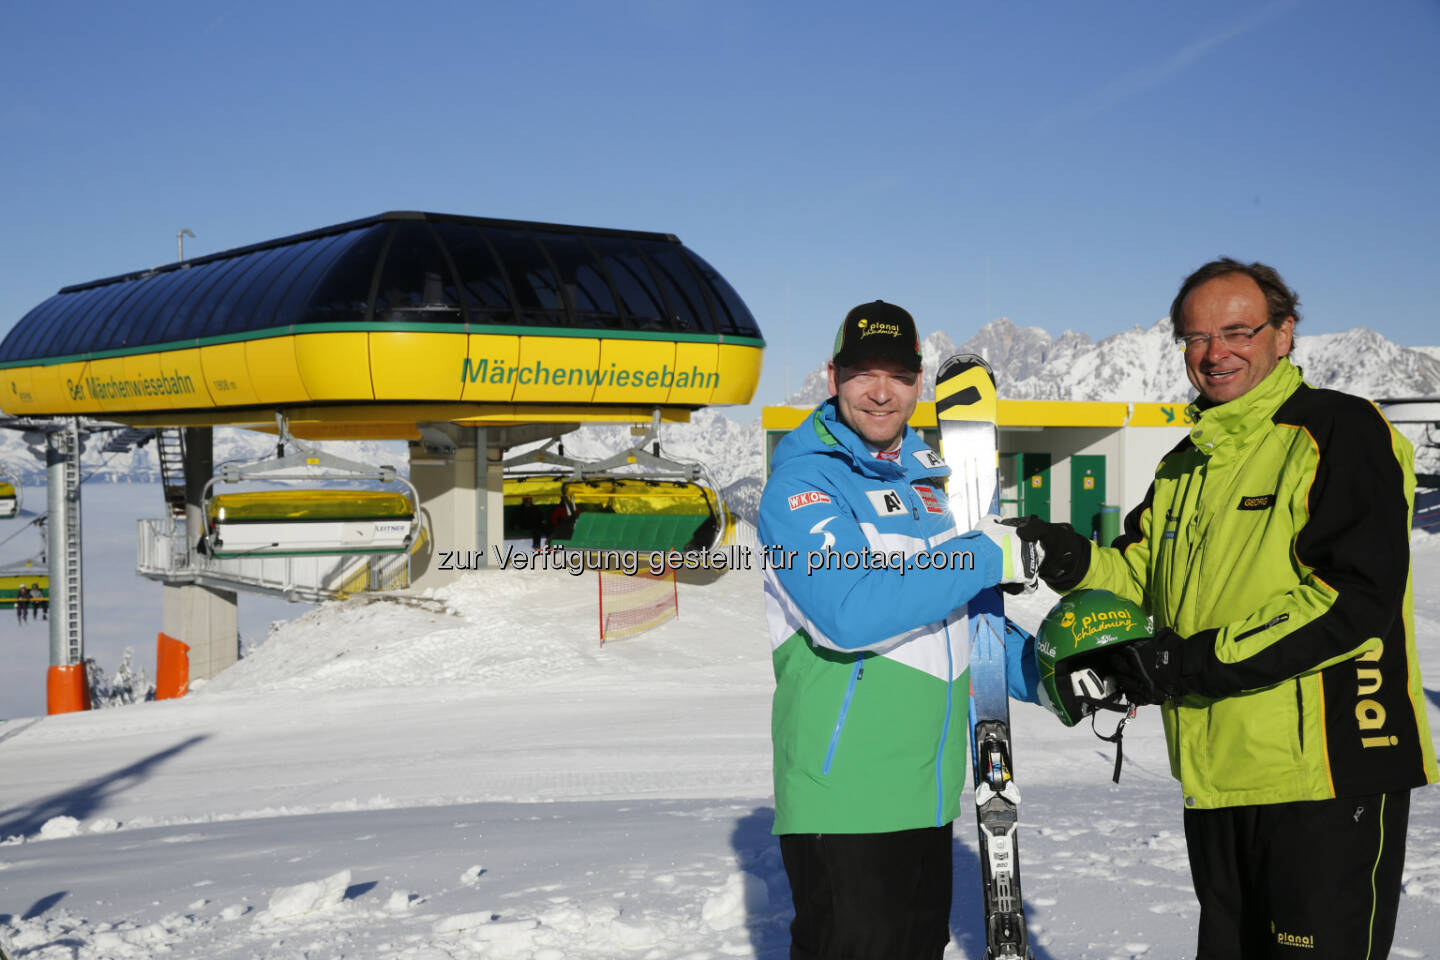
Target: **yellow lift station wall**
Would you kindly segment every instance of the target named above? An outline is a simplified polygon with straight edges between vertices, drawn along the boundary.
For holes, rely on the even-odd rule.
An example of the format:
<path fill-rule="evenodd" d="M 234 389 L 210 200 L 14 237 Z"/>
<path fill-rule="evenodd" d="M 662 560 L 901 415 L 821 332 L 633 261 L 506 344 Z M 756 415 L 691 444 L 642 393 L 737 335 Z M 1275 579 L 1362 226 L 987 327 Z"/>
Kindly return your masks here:
<path fill-rule="evenodd" d="M 997 402 L 996 418 L 999 427 L 1120 427 L 1126 425 L 1131 415 L 1131 407 L 1149 407 L 1158 405 L 1095 401 L 1050 401 L 1010 400 L 1001 398 Z M 810 408 L 772 406 L 762 409 L 762 426 L 767 431 L 790 431 L 812 413 Z M 919 402 L 908 423 L 916 430 L 929 430 L 937 426 L 934 401 Z"/>
<path fill-rule="evenodd" d="M 399 211 L 155 269 L 66 288 L 25 315 L 0 346 L 0 407 L 9 414 L 107 416 L 354 404 L 504 404 L 527 408 L 566 405 L 688 408 L 749 402 L 759 377 L 764 342 L 753 316 L 720 273 L 670 235 Z"/>
<path fill-rule="evenodd" d="M 1129 402 L 1117 401 L 1045 401 L 1002 399 L 997 400 L 997 426 L 1002 427 L 1077 427 L 1116 428 L 1128 426 L 1163 427 L 1190 427 L 1196 423 L 1194 413 L 1186 403 Z M 769 406 L 762 410 L 762 426 L 767 431 L 791 431 L 812 413 L 812 408 L 785 406 Z M 934 429 L 937 424 L 934 402 L 919 402 L 908 424 L 918 430 Z"/>

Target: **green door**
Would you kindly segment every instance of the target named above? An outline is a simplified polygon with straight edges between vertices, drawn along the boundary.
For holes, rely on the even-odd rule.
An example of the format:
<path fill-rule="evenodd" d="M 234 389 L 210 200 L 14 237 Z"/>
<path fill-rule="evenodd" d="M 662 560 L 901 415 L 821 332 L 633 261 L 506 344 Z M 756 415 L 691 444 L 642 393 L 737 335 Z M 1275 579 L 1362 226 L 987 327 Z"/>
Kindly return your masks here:
<path fill-rule="evenodd" d="M 1106 481 L 1105 457 L 1101 455 L 1076 455 L 1071 457 L 1071 511 L 1070 522 L 1081 534 L 1093 538 L 1098 529 L 1098 516 L 1105 497 Z"/>
<path fill-rule="evenodd" d="M 1050 476 L 1051 456 L 1047 453 L 1023 453 L 1022 460 L 1020 491 L 1020 516 L 1036 515 L 1043 521 L 1050 521 Z"/>

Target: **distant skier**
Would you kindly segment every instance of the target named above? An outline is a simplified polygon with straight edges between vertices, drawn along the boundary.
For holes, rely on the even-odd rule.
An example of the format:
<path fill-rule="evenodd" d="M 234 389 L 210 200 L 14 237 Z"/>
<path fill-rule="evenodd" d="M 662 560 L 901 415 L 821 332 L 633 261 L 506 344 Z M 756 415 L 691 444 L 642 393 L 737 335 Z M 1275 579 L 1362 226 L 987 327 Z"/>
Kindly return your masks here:
<path fill-rule="evenodd" d="M 958 535 L 942 489 L 950 470 L 907 423 L 922 391 L 921 355 L 914 320 L 898 306 L 878 301 L 852 309 L 841 325 L 829 369 L 830 397 L 778 444 L 758 518 L 776 685 L 773 703 L 775 825 L 795 907 L 790 957 L 936 960 L 949 942 L 952 871 L 952 827 L 966 782 L 968 632 L 964 605 L 982 588 L 1025 581 L 1014 531 L 987 517 L 978 531 Z M 1011 694 L 1035 700 L 1035 675 L 1022 638 L 1008 645 L 1012 677 L 1029 681 Z"/>
<path fill-rule="evenodd" d="M 18 587 L 15 602 L 15 607 L 17 618 L 17 622 L 24 622 L 28 619 L 30 592 L 29 587 L 23 583 Z"/>
<path fill-rule="evenodd" d="M 35 609 L 36 613 L 42 615 L 45 620 L 48 621 L 49 600 L 47 589 L 42 589 L 38 582 L 31 584 L 30 596 L 31 602 Z"/>
<path fill-rule="evenodd" d="M 1141 605 L 1154 617 L 1157 634 L 1103 654 L 1103 666 L 1132 703 L 1161 703 L 1173 774 L 1181 781 L 1190 868 L 1199 905 L 1198 958 L 1388 957 L 1398 909 L 1411 788 L 1438 780 L 1416 652 L 1409 541 L 1414 472 L 1411 444 L 1365 399 L 1309 386 L 1291 360 L 1299 300 L 1272 267 L 1225 258 L 1206 264 L 1184 281 L 1170 309 L 1174 332 L 1199 398 L 1191 409 L 1197 425 L 1160 463 L 1149 491 L 1111 547 L 1095 546 L 1067 526 L 1028 518 L 1020 534 L 1044 546 L 1041 576 L 1056 590 L 1102 588 Z"/>

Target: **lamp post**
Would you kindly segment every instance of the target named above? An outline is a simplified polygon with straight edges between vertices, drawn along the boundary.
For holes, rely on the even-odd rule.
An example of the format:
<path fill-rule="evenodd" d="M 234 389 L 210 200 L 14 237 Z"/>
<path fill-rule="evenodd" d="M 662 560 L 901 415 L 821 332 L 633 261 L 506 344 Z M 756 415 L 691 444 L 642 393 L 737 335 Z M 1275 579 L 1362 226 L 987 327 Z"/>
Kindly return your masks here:
<path fill-rule="evenodd" d="M 196 235 L 187 228 L 182 228 L 177 233 L 177 246 L 178 260 L 183 262 L 184 258 L 183 247 L 183 237 L 188 236 L 195 239 Z"/>

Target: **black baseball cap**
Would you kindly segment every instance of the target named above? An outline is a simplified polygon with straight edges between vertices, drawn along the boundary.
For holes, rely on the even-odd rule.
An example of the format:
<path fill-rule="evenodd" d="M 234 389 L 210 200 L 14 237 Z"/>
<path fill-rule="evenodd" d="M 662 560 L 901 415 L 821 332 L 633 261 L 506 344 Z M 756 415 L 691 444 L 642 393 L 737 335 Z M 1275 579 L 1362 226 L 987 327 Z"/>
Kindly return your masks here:
<path fill-rule="evenodd" d="M 850 366 L 864 359 L 885 358 L 896 361 L 909 370 L 917 372 L 921 369 L 921 348 L 913 318 L 907 311 L 896 305 L 877 300 L 853 308 L 842 322 L 835 338 L 832 360 L 837 367 Z"/>

